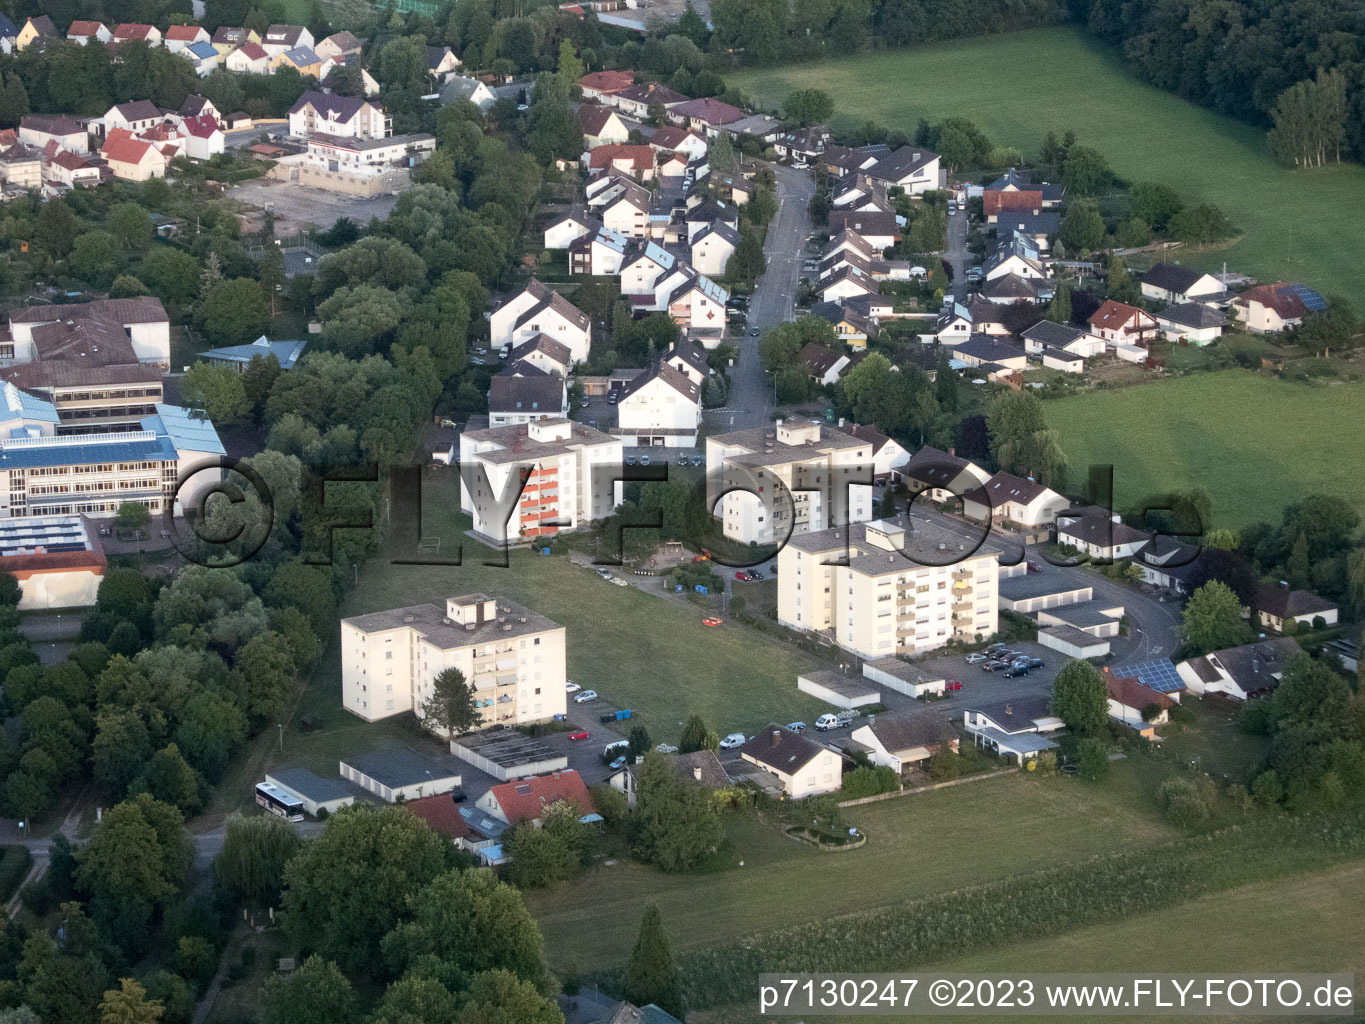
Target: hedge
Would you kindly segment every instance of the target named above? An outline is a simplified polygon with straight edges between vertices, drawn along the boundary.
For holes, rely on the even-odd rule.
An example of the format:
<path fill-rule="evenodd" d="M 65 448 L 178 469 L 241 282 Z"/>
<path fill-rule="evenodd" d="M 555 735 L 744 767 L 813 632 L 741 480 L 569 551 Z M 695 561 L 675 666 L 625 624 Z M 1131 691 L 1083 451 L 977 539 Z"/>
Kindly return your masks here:
<path fill-rule="evenodd" d="M 1139 850 L 1112 853 L 992 883 L 852 915 L 775 931 L 682 954 L 678 959 L 688 1007 L 701 1009 L 751 1000 L 759 973 L 861 972 L 912 969 L 948 958 L 1008 944 L 1024 934 L 1039 938 L 1180 904 L 1205 894 L 1321 867 L 1365 854 L 1365 811 L 1335 816 L 1280 816 Z M 599 972 L 591 981 L 612 992 L 621 991 L 621 971 Z"/>
<path fill-rule="evenodd" d="M 33 859 L 31 853 L 26 847 L 14 845 L 6 845 L 0 848 L 0 900 L 7 902 L 27 876 L 31 868 Z"/>

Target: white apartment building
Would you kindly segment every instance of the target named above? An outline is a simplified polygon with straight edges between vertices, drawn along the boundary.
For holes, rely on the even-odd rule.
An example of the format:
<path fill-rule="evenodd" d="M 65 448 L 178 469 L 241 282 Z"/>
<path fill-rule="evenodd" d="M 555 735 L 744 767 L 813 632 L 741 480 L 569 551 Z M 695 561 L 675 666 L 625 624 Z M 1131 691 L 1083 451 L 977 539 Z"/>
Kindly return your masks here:
<path fill-rule="evenodd" d="M 585 362 L 589 356 L 591 321 L 589 317 L 557 292 L 535 279 L 531 279 L 522 292 L 508 299 L 490 314 L 490 346 L 495 352 L 505 345 L 518 346 L 543 334 L 568 347 L 570 363 Z"/>
<path fill-rule="evenodd" d="M 898 655 L 917 655 L 938 649 L 953 639 L 969 641 L 995 633 L 998 628 L 998 549 L 986 544 L 970 552 L 958 536 L 921 520 L 902 517 L 794 536 L 778 555 L 778 621 L 792 629 L 825 633 L 843 648 L 866 660 Z"/>
<path fill-rule="evenodd" d="M 34 331 L 44 325 L 59 323 L 76 324 L 87 321 L 122 329 L 139 362 L 156 364 L 164 369 L 170 365 L 169 318 L 160 300 L 150 295 L 132 298 L 98 300 L 84 303 L 22 307 L 9 310 L 9 337 L 0 336 L 0 364 L 27 363 L 38 357 Z"/>
<path fill-rule="evenodd" d="M 370 722 L 411 711 L 421 718 L 421 707 L 430 697 L 432 680 L 445 669 L 457 668 L 476 693 L 485 726 L 523 724 L 546 721 L 566 712 L 566 630 L 549 619 L 504 598 L 475 594 L 447 599 L 444 609 L 429 603 L 340 620 L 343 708 Z"/>
<path fill-rule="evenodd" d="M 594 428 L 562 418 L 548 419 L 463 433 L 460 438 L 461 510 L 473 517 L 473 531 L 497 544 L 535 542 L 611 515 L 620 500 L 622 486 L 620 480 L 623 449 L 622 441 Z"/>
<path fill-rule="evenodd" d="M 611 431 L 629 446 L 691 447 L 695 445 L 702 414 L 700 388 L 690 377 L 661 359 L 653 368 L 631 381 L 620 393 L 618 404 L 618 426 Z"/>
<path fill-rule="evenodd" d="M 745 543 L 766 544 L 779 543 L 789 534 L 794 537 L 872 518 L 873 444 L 813 421 L 777 421 L 772 428 L 754 428 L 707 438 L 707 474 L 708 506 L 714 511 L 719 504 L 724 536 Z"/>
<path fill-rule="evenodd" d="M 288 111 L 290 136 L 303 139 L 318 133 L 344 138 L 382 139 L 392 135 L 392 121 L 383 108 L 360 97 L 339 96 L 315 91 L 306 91 Z"/>

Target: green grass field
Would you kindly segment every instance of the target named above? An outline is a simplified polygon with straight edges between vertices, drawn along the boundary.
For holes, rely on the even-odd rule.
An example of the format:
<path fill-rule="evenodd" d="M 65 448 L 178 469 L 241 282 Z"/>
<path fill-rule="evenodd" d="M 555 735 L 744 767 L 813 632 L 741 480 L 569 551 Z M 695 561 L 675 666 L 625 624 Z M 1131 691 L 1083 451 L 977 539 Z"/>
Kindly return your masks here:
<path fill-rule="evenodd" d="M 1061 848 L 1076 857 L 1169 839 L 1176 833 L 1161 820 L 1135 773 L 1123 764 L 1099 787 L 1061 778 L 1042 780 L 1016 774 L 846 809 L 844 818 L 868 832 L 868 844 L 852 852 L 829 855 L 783 836 L 777 827 L 752 816 L 727 818 L 729 868 L 711 874 L 667 875 L 625 860 L 598 867 L 570 885 L 525 894 L 544 932 L 551 964 L 595 969 L 624 964 L 634 940 L 645 904 L 658 903 L 675 949 L 694 948 L 832 915 L 869 909 L 1050 866 Z"/>
<path fill-rule="evenodd" d="M 1117 508 L 1128 508 L 1148 495 L 1200 486 L 1213 496 L 1215 525 L 1235 527 L 1259 520 L 1278 522 L 1282 506 L 1314 491 L 1340 495 L 1365 513 L 1365 459 L 1357 446 L 1345 442 L 1353 423 L 1365 422 L 1365 388 L 1358 383 L 1296 384 L 1234 370 L 1064 398 L 1044 404 L 1048 425 L 1060 432 L 1062 447 L 1070 459 L 1072 482 L 1084 481 L 1088 464 L 1113 464 Z"/>
<path fill-rule="evenodd" d="M 1211 201 L 1222 207 L 1244 234 L 1236 244 L 1214 252 L 1181 254 L 1182 260 L 1210 267 L 1222 264 L 1263 279 L 1299 280 L 1352 300 L 1358 311 L 1365 311 L 1365 282 L 1357 270 L 1365 260 L 1365 234 L 1353 229 L 1365 221 L 1365 167 L 1344 164 L 1305 172 L 1284 169 L 1269 157 L 1262 131 L 1200 108 L 1131 78 L 1109 51 L 1090 45 L 1077 29 L 1055 28 L 962 40 L 938 45 L 736 74 L 728 80 L 766 106 L 776 106 L 792 88 L 821 88 L 834 96 L 838 112 L 913 132 L 918 120 L 962 115 L 974 121 L 997 145 L 1012 145 L 1034 157 L 1045 132 L 1074 130 L 1082 142 L 1102 150 L 1117 173 L 1128 179 L 1161 181 L 1180 190 L 1189 201 Z"/>

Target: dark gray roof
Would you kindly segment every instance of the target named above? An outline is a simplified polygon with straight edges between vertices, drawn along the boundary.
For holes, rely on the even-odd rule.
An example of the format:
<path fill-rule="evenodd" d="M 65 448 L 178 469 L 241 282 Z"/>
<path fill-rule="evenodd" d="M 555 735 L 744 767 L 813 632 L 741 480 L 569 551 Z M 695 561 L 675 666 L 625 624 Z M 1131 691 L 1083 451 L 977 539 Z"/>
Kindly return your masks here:
<path fill-rule="evenodd" d="M 1138 530 L 1104 516 L 1082 516 L 1075 518 L 1063 518 L 1067 513 L 1059 513 L 1057 519 L 1057 533 L 1059 540 L 1063 537 L 1102 547 L 1114 547 L 1148 539 L 1148 535 Z"/>
<path fill-rule="evenodd" d="M 818 376 L 823 377 L 842 359 L 846 358 L 845 354 L 815 343 L 809 343 L 801 349 L 797 356 L 797 363 L 806 369 L 807 373 Z"/>
<path fill-rule="evenodd" d="M 944 487 L 951 483 L 970 465 L 969 461 L 927 445 L 918 450 L 905 465 L 903 472 L 905 476 L 931 487 Z"/>
<path fill-rule="evenodd" d="M 994 336 L 982 334 L 972 334 L 965 342 L 951 347 L 949 354 L 955 356 L 966 355 L 979 360 L 999 363 L 1006 359 L 1026 358 L 1026 353 L 1023 349 L 1009 344 Z"/>
<path fill-rule="evenodd" d="M 1035 481 L 1018 477 L 1000 470 L 982 486 L 968 493 L 965 497 L 985 504 L 993 508 L 1012 501 L 1027 505 L 1050 489 Z"/>
<path fill-rule="evenodd" d="M 279 768 L 269 770 L 266 774 L 278 783 L 309 800 L 319 803 L 325 803 L 353 796 L 353 792 L 338 779 L 322 777 L 305 768 Z"/>
<path fill-rule="evenodd" d="M 1036 697 L 1024 697 L 988 704 L 971 705 L 966 709 L 985 715 L 1006 733 L 1032 730 L 1036 721 L 1053 716 L 1049 707 L 1049 699 L 1046 695 Z"/>
<path fill-rule="evenodd" d="M 1226 326 L 1228 322 L 1227 318 L 1221 311 L 1202 304 L 1190 302 L 1172 305 L 1155 315 L 1159 321 L 1168 321 L 1186 327 L 1197 329 Z"/>
<path fill-rule="evenodd" d="M 1000 579 L 998 585 L 999 596 L 1004 600 L 1013 601 L 1029 600 L 1056 594 L 1067 594 L 1094 587 L 1089 581 L 1079 578 L 1073 581 L 1046 570 L 1042 573 L 1027 573 Z"/>
<path fill-rule="evenodd" d="M 509 376 L 497 375 L 491 378 L 488 404 L 490 413 L 543 413 L 558 416 L 563 415 L 564 380 L 556 374 L 543 374 L 538 376 Z"/>
<path fill-rule="evenodd" d="M 899 235 L 899 228 L 895 214 L 877 211 L 852 212 L 835 210 L 829 214 L 828 229 L 831 235 L 848 228 L 864 236 Z"/>
<path fill-rule="evenodd" d="M 1291 659 L 1303 651 L 1293 638 L 1279 637 L 1237 647 L 1215 651 L 1203 657 L 1192 659 L 1190 664 L 1202 681 L 1212 682 L 1220 678 L 1215 667 L 1221 667 L 1248 695 L 1276 688 L 1280 680 L 1276 678 Z"/>
<path fill-rule="evenodd" d="M 878 715 L 870 727 L 880 743 L 890 752 L 949 743 L 957 736 L 945 717 L 933 711 L 925 712 Z"/>
<path fill-rule="evenodd" d="M 798 771 L 827 748 L 775 724 L 771 724 L 760 731 L 740 748 L 741 753 L 776 771 L 789 775 Z"/>
<path fill-rule="evenodd" d="M 700 400 L 700 388 L 691 378 L 663 360 L 659 360 L 651 369 L 631 380 L 619 393 L 618 402 L 634 394 L 656 378 L 671 387 L 689 401 L 696 403 Z"/>
<path fill-rule="evenodd" d="M 1258 593 L 1257 604 L 1259 610 L 1279 618 L 1289 618 L 1337 609 L 1337 605 L 1310 591 L 1302 590 L 1294 590 L 1278 585 L 1272 586 L 1268 585 L 1262 587 Z"/>
<path fill-rule="evenodd" d="M 317 113 L 330 115 L 328 119 L 347 123 L 368 103 L 364 97 L 351 97 L 324 93 L 310 90 L 303 93 L 290 109 L 290 114 L 302 111 L 307 106 L 311 105 Z"/>
<path fill-rule="evenodd" d="M 396 789 L 460 775 L 463 763 L 453 756 L 429 757 L 406 747 L 394 747 L 346 756 L 341 759 L 342 764 L 386 787 Z"/>
<path fill-rule="evenodd" d="M 983 283 L 981 290 L 982 296 L 991 297 L 1036 300 L 1040 293 L 1039 286 L 1034 280 L 1011 273 L 994 278 Z"/>
<path fill-rule="evenodd" d="M 1141 279 L 1142 283 L 1178 294 L 1183 294 L 1202 277 L 1203 273 L 1181 265 L 1166 263 L 1156 263 Z"/>
<path fill-rule="evenodd" d="M 890 182 L 898 182 L 938 158 L 938 154 L 921 147 L 903 146 L 865 170 L 865 174 L 869 177 Z"/>

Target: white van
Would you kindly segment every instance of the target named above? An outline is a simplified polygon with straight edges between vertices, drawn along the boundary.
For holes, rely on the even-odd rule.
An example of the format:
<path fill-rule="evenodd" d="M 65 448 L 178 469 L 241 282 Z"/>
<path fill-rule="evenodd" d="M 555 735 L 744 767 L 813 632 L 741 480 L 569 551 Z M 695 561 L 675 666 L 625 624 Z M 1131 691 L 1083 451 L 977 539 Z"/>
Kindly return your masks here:
<path fill-rule="evenodd" d="M 627 754 L 630 745 L 629 741 L 623 740 L 610 743 L 604 747 L 603 754 L 604 758 L 612 756 L 614 754 Z"/>
<path fill-rule="evenodd" d="M 835 715 L 831 714 L 823 714 L 815 721 L 815 728 L 819 731 L 827 731 L 838 727 L 838 721 Z"/>

